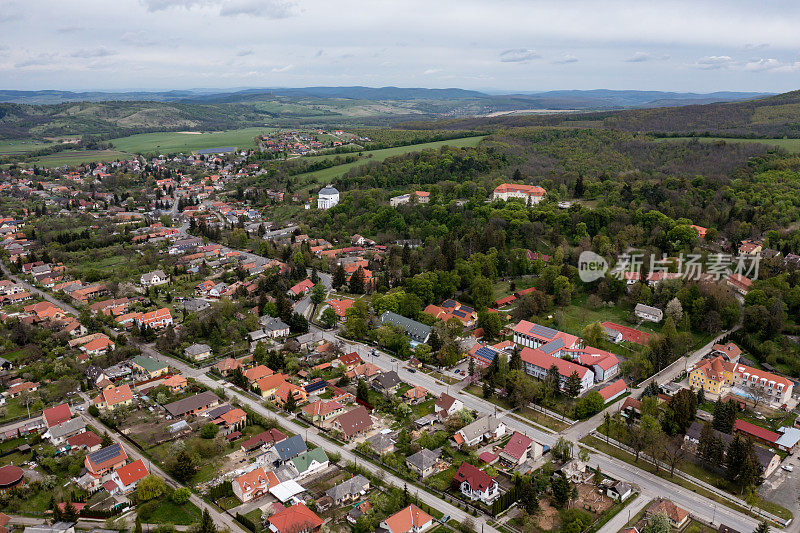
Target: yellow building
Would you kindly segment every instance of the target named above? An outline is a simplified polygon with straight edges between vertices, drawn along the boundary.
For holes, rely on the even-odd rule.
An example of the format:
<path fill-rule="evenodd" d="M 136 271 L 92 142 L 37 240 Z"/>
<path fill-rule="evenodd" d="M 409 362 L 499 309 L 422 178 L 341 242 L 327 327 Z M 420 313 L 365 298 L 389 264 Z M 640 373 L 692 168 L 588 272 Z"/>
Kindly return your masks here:
<path fill-rule="evenodd" d="M 733 371 L 734 365 L 725 361 L 721 355 L 713 359 L 706 359 L 696 366 L 690 373 L 690 384 L 697 389 L 701 388 L 706 392 L 719 395 L 732 385 L 734 380 Z"/>

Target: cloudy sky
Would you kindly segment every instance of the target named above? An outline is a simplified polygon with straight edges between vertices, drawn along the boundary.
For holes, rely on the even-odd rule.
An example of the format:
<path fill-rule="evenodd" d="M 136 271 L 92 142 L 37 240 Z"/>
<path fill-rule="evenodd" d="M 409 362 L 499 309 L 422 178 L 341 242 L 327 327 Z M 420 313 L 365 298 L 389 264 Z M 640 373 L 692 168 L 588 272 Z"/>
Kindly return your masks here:
<path fill-rule="evenodd" d="M 565 0 L 125 0 L 4 0 L 0 21 L 0 89 L 50 89 L 87 90 L 334 86 L 347 85 L 462 88 L 524 91 L 607 88 L 709 92 L 721 90 L 779 92 L 800 88 L 800 2 L 769 0 L 759 2 L 732 0 L 675 1 Z"/>

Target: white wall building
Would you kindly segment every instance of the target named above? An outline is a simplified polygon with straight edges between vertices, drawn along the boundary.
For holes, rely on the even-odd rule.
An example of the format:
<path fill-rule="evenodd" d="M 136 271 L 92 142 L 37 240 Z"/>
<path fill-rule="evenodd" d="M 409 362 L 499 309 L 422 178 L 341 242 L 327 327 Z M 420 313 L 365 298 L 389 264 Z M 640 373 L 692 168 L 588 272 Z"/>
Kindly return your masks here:
<path fill-rule="evenodd" d="M 331 186 L 326 186 L 320 190 L 318 197 L 317 204 L 318 209 L 328 209 L 333 207 L 339 203 L 339 191 L 335 188 Z"/>

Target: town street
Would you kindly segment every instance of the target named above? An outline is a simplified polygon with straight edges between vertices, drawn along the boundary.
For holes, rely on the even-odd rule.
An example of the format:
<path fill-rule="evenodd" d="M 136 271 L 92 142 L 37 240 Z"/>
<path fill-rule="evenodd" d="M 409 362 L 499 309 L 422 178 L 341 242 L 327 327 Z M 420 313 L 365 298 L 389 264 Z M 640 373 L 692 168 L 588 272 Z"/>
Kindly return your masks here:
<path fill-rule="evenodd" d="M 157 465 L 152 463 L 151 460 L 139 452 L 134 446 L 130 445 L 124 437 L 117 433 L 115 441 L 119 442 L 131 460 L 136 460 L 141 459 L 147 466 L 149 472 L 163 478 L 171 487 L 176 488 L 184 486 L 174 479 Z M 193 492 L 190 497 L 190 501 L 202 511 L 207 509 L 215 523 L 220 526 L 229 528 L 232 533 L 250 533 L 241 526 L 230 516 L 225 513 L 221 513 L 214 507 L 208 504 Z M 92 416 L 88 412 L 88 408 L 91 403 L 89 397 L 84 393 L 80 393 L 86 402 L 83 410 L 77 411 L 87 424 L 91 424 L 95 427 L 107 429 L 105 425 L 98 419 Z"/>
<path fill-rule="evenodd" d="M 17 276 L 11 273 L 4 262 L 0 261 L 0 268 L 6 277 L 12 281 L 23 286 L 30 294 L 38 296 L 55 305 L 59 306 L 67 312 L 75 316 L 79 316 L 79 311 L 72 306 L 55 298 L 48 293 L 39 290 Z"/>

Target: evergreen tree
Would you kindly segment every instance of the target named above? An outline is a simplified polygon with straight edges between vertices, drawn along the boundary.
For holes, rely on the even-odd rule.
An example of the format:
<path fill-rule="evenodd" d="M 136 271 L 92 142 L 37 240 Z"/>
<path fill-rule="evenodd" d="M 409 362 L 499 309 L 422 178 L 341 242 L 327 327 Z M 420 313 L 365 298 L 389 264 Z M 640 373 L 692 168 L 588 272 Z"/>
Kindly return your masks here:
<path fill-rule="evenodd" d="M 764 521 L 760 522 L 756 529 L 752 532 L 755 533 L 768 533 L 770 532 L 770 528 L 765 519 Z"/>
<path fill-rule="evenodd" d="M 69 500 L 65 506 L 64 511 L 62 517 L 64 521 L 71 522 L 76 522 L 78 518 L 78 514 L 76 509 L 72 502 Z"/>
<path fill-rule="evenodd" d="M 356 294 L 363 294 L 365 291 L 365 276 L 364 272 L 363 267 L 359 267 L 351 276 L 349 284 L 349 289 L 351 293 Z"/>
<path fill-rule="evenodd" d="M 565 390 L 570 397 L 576 398 L 580 392 L 581 388 L 581 380 L 579 375 L 578 375 L 577 371 L 573 371 L 573 372 L 567 379 L 565 385 Z"/>
<path fill-rule="evenodd" d="M 493 393 L 493 387 L 489 381 L 490 380 L 485 380 L 483 384 L 482 394 L 484 399 L 490 399 Z"/>
<path fill-rule="evenodd" d="M 333 288 L 337 290 L 344 286 L 346 282 L 346 274 L 343 265 L 339 264 L 334 272 L 332 280 L 332 284 Z"/>
<path fill-rule="evenodd" d="M 368 386 L 365 380 L 360 379 L 357 386 L 357 392 L 356 397 L 357 399 L 368 403 L 369 397 L 368 390 Z"/>
<path fill-rule="evenodd" d="M 204 509 L 200 524 L 198 529 L 198 533 L 217 533 L 217 529 L 207 509 Z"/>
<path fill-rule="evenodd" d="M 134 533 L 142 533 L 142 526 L 141 521 L 139 516 L 137 515 L 135 520 L 135 524 Z"/>
<path fill-rule="evenodd" d="M 297 406 L 297 403 L 293 393 L 291 391 L 287 394 L 287 398 L 283 408 L 290 413 L 294 412 Z"/>
<path fill-rule="evenodd" d="M 522 371 L 522 362 L 519 347 L 515 345 L 513 351 L 509 360 L 509 370 L 515 370 Z"/>

